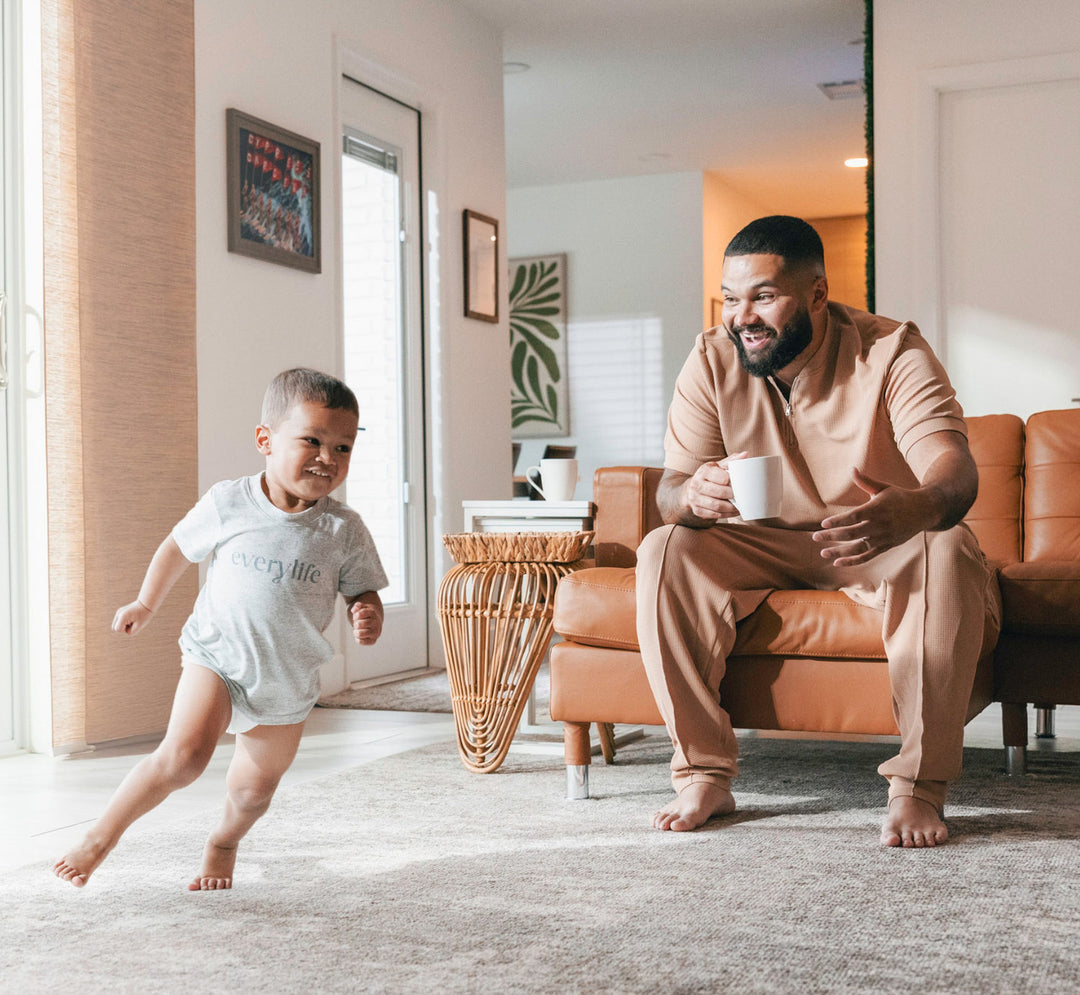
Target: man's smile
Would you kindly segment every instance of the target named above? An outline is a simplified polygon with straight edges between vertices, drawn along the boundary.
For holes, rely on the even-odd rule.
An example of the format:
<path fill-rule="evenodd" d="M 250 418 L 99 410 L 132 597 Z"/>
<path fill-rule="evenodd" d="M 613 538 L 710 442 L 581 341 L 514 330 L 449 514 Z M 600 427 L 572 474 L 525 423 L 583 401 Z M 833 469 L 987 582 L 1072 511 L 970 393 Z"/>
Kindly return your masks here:
<path fill-rule="evenodd" d="M 771 339 L 775 336 L 774 330 L 768 327 L 758 327 L 750 329 L 739 329 L 738 333 L 743 343 L 749 349 L 755 349 Z"/>

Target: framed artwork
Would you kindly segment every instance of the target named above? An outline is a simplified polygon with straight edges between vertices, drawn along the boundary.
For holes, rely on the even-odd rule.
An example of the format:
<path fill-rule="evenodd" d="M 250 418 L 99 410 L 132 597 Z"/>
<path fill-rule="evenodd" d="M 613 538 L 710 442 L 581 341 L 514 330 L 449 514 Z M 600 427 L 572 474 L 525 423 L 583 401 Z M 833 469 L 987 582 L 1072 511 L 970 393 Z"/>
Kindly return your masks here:
<path fill-rule="evenodd" d="M 496 219 L 466 209 L 463 213 L 464 285 L 464 316 L 494 323 L 498 321 L 498 223 Z"/>
<path fill-rule="evenodd" d="M 510 317 L 512 430 L 514 438 L 563 437 L 569 434 L 569 403 L 567 349 L 566 254 L 510 259 Z"/>
<path fill-rule="evenodd" d="M 321 272 L 320 191 L 320 147 L 317 143 L 231 108 L 227 112 L 228 250 L 315 273 Z"/>

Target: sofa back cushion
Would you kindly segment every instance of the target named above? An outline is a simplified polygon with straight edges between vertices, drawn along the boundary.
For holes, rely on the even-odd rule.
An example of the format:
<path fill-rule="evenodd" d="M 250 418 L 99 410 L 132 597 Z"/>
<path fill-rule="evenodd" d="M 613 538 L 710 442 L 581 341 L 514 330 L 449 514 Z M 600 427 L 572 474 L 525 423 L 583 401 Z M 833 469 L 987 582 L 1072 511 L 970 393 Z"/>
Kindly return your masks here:
<path fill-rule="evenodd" d="M 965 518 L 987 558 L 999 566 L 1018 562 L 1022 555 L 1021 509 L 1023 496 L 1024 425 L 1019 417 L 1010 414 L 967 417 L 970 450 L 979 470 L 979 485 L 977 498 Z"/>
<path fill-rule="evenodd" d="M 1080 408 L 1040 412 L 1032 415 L 1027 421 L 1025 454 L 1024 561 L 1053 560 L 1080 560 Z"/>
<path fill-rule="evenodd" d="M 976 500 L 965 518 L 988 558 L 998 565 L 1019 562 L 1022 557 L 1021 505 L 1023 496 L 1024 424 L 1015 414 L 967 417 L 970 448 L 979 470 L 980 484 Z M 636 566 L 636 548 L 647 533 L 663 524 L 656 501 L 657 487 L 663 475 L 662 468 L 634 466 L 600 467 L 593 477 L 593 499 L 596 505 L 594 546 L 597 566 L 627 567 Z M 1049 414 L 1080 414 L 1080 408 L 1075 412 L 1062 412 Z M 1080 434 L 1079 421 L 1073 423 Z M 1080 529 L 1080 518 L 1074 523 Z"/>

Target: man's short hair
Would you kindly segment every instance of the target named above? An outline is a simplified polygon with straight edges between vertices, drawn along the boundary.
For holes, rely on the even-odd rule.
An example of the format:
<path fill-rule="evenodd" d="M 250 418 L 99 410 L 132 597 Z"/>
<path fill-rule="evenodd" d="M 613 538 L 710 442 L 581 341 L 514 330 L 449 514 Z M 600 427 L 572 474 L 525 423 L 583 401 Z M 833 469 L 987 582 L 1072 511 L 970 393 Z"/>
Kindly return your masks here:
<path fill-rule="evenodd" d="M 824 251 L 820 237 L 814 228 L 804 220 L 791 216 L 775 215 L 758 219 L 745 226 L 730 242 L 725 251 L 725 257 L 759 254 L 769 254 L 783 257 L 786 267 L 818 266 L 824 271 Z"/>
<path fill-rule="evenodd" d="M 339 379 L 309 368 L 294 368 L 278 374 L 268 386 L 264 396 L 261 415 L 261 424 L 274 428 L 284 419 L 295 405 L 307 402 L 319 404 L 330 409 L 345 409 L 359 416 L 358 403 L 354 392 Z"/>

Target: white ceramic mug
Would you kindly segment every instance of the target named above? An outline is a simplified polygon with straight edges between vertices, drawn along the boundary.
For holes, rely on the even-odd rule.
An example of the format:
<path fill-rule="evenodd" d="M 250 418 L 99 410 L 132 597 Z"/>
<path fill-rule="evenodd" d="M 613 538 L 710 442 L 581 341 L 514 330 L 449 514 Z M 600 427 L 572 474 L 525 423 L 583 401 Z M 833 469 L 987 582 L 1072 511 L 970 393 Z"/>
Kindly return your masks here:
<path fill-rule="evenodd" d="M 726 464 L 733 492 L 733 502 L 744 521 L 778 517 L 781 513 L 783 482 L 782 460 L 779 454 L 733 460 Z"/>
<path fill-rule="evenodd" d="M 546 501 L 569 501 L 573 499 L 578 479 L 578 461 L 574 459 L 564 459 L 550 458 L 540 460 L 539 465 L 529 467 L 525 474 L 527 481 Z M 539 481 L 534 479 L 534 474 L 539 476 Z"/>

